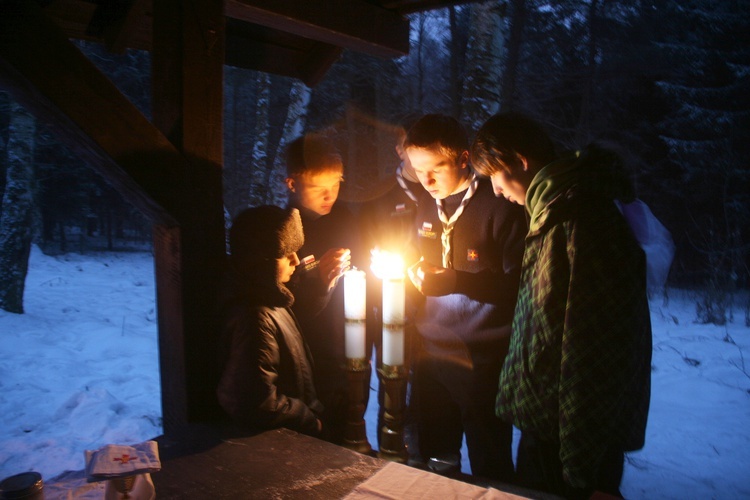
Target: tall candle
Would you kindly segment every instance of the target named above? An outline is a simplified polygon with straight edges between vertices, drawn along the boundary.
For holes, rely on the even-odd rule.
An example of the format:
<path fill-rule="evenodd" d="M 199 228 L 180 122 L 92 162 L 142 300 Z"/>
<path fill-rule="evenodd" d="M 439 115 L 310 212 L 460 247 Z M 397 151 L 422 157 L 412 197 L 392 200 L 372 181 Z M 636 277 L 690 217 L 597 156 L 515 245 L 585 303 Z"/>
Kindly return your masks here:
<path fill-rule="evenodd" d="M 403 327 L 404 319 L 405 297 L 404 281 L 403 278 L 388 278 L 383 280 L 382 297 L 383 325 L 382 336 L 382 360 L 383 364 L 391 366 L 404 365 L 404 334 Z"/>
<path fill-rule="evenodd" d="M 383 323 L 389 325 L 398 324 L 403 325 L 404 321 L 405 299 L 404 278 L 389 277 L 383 280 L 382 289 L 382 301 Z"/>
<path fill-rule="evenodd" d="M 404 365 L 404 329 L 402 325 L 383 325 L 382 349 L 382 364 L 390 366 L 400 366 Z"/>
<path fill-rule="evenodd" d="M 354 269 L 350 269 L 344 273 L 344 298 L 345 332 L 345 354 L 348 359 L 360 359 L 366 357 L 365 333 L 366 303 L 366 279 L 365 272 Z"/>
<path fill-rule="evenodd" d="M 399 255 L 382 252 L 373 252 L 373 259 L 372 268 L 376 275 L 382 279 L 382 361 L 383 365 L 396 366 L 404 366 L 404 342 L 405 292 L 404 284 L 403 261 Z"/>

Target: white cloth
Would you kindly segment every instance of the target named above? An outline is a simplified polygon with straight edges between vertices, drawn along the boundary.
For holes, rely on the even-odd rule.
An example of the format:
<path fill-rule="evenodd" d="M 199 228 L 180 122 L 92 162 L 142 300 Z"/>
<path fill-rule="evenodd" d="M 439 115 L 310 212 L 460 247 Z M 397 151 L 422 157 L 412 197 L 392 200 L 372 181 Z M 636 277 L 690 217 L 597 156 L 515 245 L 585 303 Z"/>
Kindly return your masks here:
<path fill-rule="evenodd" d="M 486 488 L 462 482 L 404 465 L 390 462 L 370 478 L 356 487 L 351 493 L 346 496 L 344 500 L 381 500 L 385 499 L 400 500 L 430 500 L 438 498 L 443 500 L 456 499 L 467 500 L 471 499 L 492 500 L 513 500 L 526 498 L 492 488 Z"/>
<path fill-rule="evenodd" d="M 623 214 L 641 247 L 646 254 L 647 270 L 647 286 L 650 291 L 658 291 L 664 289 L 675 252 L 675 246 L 671 234 L 666 228 L 654 215 L 648 206 L 641 199 L 637 199 L 633 202 L 627 204 L 617 203 L 618 207 Z"/>
<path fill-rule="evenodd" d="M 453 268 L 452 259 L 452 234 L 454 226 L 476 191 L 480 179 L 472 172 L 469 186 L 458 208 L 449 219 L 446 214 L 443 207 L 443 200 L 436 199 L 437 211 L 443 227 L 443 231 L 441 235 L 442 249 L 442 264 L 444 268 Z"/>
<path fill-rule="evenodd" d="M 85 469 L 87 477 L 90 482 L 159 471 L 161 467 L 158 450 L 158 444 L 154 441 L 147 441 L 132 446 L 111 444 L 96 450 L 85 450 L 86 465 Z"/>
<path fill-rule="evenodd" d="M 398 183 L 402 189 L 405 193 L 413 202 L 418 203 L 418 200 L 416 196 L 410 189 L 406 183 L 405 178 L 403 161 L 399 166 L 396 171 L 396 179 Z"/>

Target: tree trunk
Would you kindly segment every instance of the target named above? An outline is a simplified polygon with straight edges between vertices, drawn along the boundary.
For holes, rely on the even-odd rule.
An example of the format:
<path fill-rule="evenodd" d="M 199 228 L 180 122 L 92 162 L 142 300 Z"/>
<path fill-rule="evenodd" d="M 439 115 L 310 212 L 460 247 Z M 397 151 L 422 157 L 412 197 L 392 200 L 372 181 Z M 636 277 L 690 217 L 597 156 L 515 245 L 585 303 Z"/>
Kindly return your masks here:
<path fill-rule="evenodd" d="M 509 37 L 506 46 L 506 53 L 504 69 L 502 81 L 501 106 L 501 111 L 510 111 L 515 109 L 515 90 L 516 78 L 518 71 L 523 34 L 528 16 L 524 0 L 512 0 L 511 12 L 508 18 L 508 25 Z"/>
<path fill-rule="evenodd" d="M 256 89 L 257 96 L 255 113 L 256 117 L 251 162 L 251 180 L 248 198 L 250 206 L 256 206 L 268 201 L 270 168 L 268 164 L 268 149 L 270 128 L 271 82 L 268 73 L 257 72 Z"/>
<path fill-rule="evenodd" d="M 451 49 L 450 54 L 450 82 L 451 104 L 451 115 L 459 118 L 461 110 L 461 84 L 459 72 L 459 58 L 464 58 L 464 53 L 460 49 L 458 41 L 458 25 L 455 6 L 449 7 L 449 21 L 451 36 L 451 40 L 450 45 Z"/>
<path fill-rule="evenodd" d="M 472 32 L 469 39 L 467 51 L 467 70 L 466 74 L 463 109 L 465 121 L 473 130 L 477 130 L 488 118 L 499 111 L 501 98 L 500 94 L 503 69 L 503 57 L 505 49 L 504 40 L 505 25 L 498 5 L 485 3 L 472 5 Z"/>
<path fill-rule="evenodd" d="M 301 82 L 297 80 L 292 86 L 290 93 L 290 101 L 282 134 L 277 150 L 267 186 L 269 195 L 268 202 L 280 206 L 285 206 L 287 202 L 287 191 L 283 181 L 286 176 L 285 151 L 288 144 L 295 139 L 303 134 L 311 95 L 311 89 Z"/>
<path fill-rule="evenodd" d="M 3 209 L 0 219 L 0 308 L 13 313 L 23 313 L 23 295 L 32 238 L 33 190 L 33 169 L 35 134 L 35 118 L 14 101 L 11 105 L 8 148 L 8 158 L 5 189 L 2 201 Z"/>
<path fill-rule="evenodd" d="M 462 115 L 463 90 L 464 76 L 468 38 L 468 32 L 472 28 L 468 25 L 471 20 L 471 12 L 470 7 L 464 7 L 460 9 L 452 5 L 449 9 L 450 43 L 449 45 L 450 49 L 449 55 L 450 61 L 450 94 L 451 116 L 458 118 Z"/>
<path fill-rule="evenodd" d="M 587 19 L 588 32 L 586 43 L 585 70 L 586 74 L 583 80 L 581 91 L 581 102 L 578 123 L 576 129 L 576 144 L 588 144 L 600 131 L 595 122 L 595 90 L 598 84 L 598 65 L 596 59 L 599 41 L 597 36 L 600 30 L 598 28 L 600 22 L 598 14 L 599 4 L 598 0 L 592 0 L 588 6 Z"/>

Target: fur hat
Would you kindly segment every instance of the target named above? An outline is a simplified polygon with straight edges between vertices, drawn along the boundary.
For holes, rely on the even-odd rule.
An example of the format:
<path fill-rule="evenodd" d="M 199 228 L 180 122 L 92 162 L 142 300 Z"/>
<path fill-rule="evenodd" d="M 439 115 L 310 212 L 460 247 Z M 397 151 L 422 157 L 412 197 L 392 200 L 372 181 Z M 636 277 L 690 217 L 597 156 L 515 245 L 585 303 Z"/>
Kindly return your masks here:
<path fill-rule="evenodd" d="M 244 210 L 234 219 L 230 232 L 230 247 L 233 261 L 242 263 L 244 267 L 265 261 L 277 259 L 298 251 L 304 243 L 304 238 L 300 214 L 296 208 L 286 209 L 271 205 L 265 205 Z"/>

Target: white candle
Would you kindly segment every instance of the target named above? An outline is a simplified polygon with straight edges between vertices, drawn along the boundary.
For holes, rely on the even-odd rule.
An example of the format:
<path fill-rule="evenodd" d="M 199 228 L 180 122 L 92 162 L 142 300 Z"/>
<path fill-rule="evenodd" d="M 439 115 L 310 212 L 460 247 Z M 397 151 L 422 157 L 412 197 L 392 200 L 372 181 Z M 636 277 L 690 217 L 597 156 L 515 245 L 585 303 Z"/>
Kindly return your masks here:
<path fill-rule="evenodd" d="M 383 326 L 382 351 L 382 361 L 383 365 L 394 366 L 400 366 L 404 365 L 404 330 L 402 325 L 384 325 Z"/>
<path fill-rule="evenodd" d="M 347 320 L 345 324 L 345 356 L 349 359 L 359 359 L 366 358 L 365 347 L 365 322 L 355 322 Z"/>
<path fill-rule="evenodd" d="M 393 324 L 403 325 L 404 321 L 405 297 L 404 278 L 395 278 L 391 277 L 383 280 L 382 289 L 382 300 L 383 324 L 388 325 L 395 325 Z"/>
<path fill-rule="evenodd" d="M 344 273 L 344 298 L 345 332 L 345 354 L 348 359 L 360 359 L 366 357 L 365 334 L 366 302 L 366 279 L 365 272 L 354 269 L 350 269 Z"/>
<path fill-rule="evenodd" d="M 403 262 L 399 255 L 373 251 L 373 257 L 372 268 L 376 275 L 382 279 L 382 361 L 383 365 L 396 366 L 404 366 L 404 340 L 405 296 Z"/>

